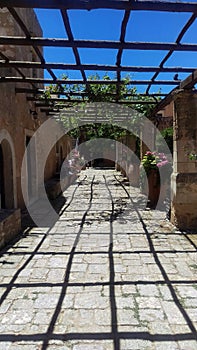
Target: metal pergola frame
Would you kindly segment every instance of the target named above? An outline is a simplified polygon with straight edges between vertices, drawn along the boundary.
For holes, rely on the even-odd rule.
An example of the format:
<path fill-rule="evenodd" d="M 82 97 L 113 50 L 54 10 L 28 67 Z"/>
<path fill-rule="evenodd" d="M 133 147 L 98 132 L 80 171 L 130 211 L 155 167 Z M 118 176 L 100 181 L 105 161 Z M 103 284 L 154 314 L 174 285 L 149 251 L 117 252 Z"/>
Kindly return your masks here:
<path fill-rule="evenodd" d="M 170 97 L 165 94 L 150 93 L 150 90 L 153 85 L 167 85 L 176 88 L 192 89 L 197 81 L 197 73 L 194 67 L 170 67 L 164 66 L 174 52 L 197 52 L 197 44 L 186 43 L 182 44 L 181 40 L 196 19 L 197 15 L 197 2 L 193 3 L 185 2 L 151 1 L 123 0 L 125 1 L 102 0 L 7 0 L 0 0 L 0 7 L 7 7 L 9 11 L 23 32 L 25 36 L 10 36 L 0 37 L 0 45 L 31 46 L 34 50 L 37 57 L 37 62 L 25 61 L 11 60 L 0 52 L 0 68 L 12 68 L 17 72 L 16 76 L 0 76 L 0 83 L 21 83 L 21 87 L 16 89 L 16 93 L 28 93 L 27 99 L 35 102 L 35 106 L 39 106 L 39 96 L 44 90 L 40 88 L 40 84 L 58 84 L 61 88 L 61 84 L 79 84 L 85 89 L 90 84 L 116 84 L 116 94 L 114 94 L 114 102 L 126 103 L 128 95 L 123 96 L 125 100 L 119 100 L 119 92 L 120 86 L 123 82 L 121 75 L 122 72 L 140 72 L 153 73 L 152 78 L 148 80 L 130 80 L 126 84 L 139 85 L 147 85 L 146 91 L 142 95 L 153 97 L 153 103 L 157 103 L 157 97 L 161 96 L 166 98 L 158 104 L 155 111 L 169 102 Z M 190 13 L 190 17 L 187 22 L 181 29 L 175 41 L 171 43 L 163 42 L 128 42 L 125 40 L 128 21 L 132 11 L 159 11 L 167 12 Z M 102 9 L 124 10 L 124 16 L 121 24 L 120 37 L 119 41 L 83 40 L 76 40 L 73 34 L 68 12 L 69 9 L 78 10 L 85 10 Z M 30 8 L 59 9 L 61 14 L 65 29 L 68 39 L 60 38 L 52 38 L 32 37 L 30 32 L 23 20 L 17 12 L 17 8 Z M 147 66 L 121 66 L 123 50 L 153 50 L 158 51 L 163 50 L 168 52 L 161 61 L 158 66 L 151 67 Z M 117 49 L 116 61 L 116 65 L 82 64 L 79 49 L 82 48 Z M 75 59 L 75 64 L 46 62 L 40 47 L 68 47 L 72 49 Z M 76 70 L 81 72 L 82 79 L 78 80 L 65 79 L 58 79 L 52 69 L 71 70 Z M 88 80 L 86 71 L 105 72 L 115 72 L 117 79 L 109 80 Z M 62 93 L 58 102 L 79 102 L 79 95 L 82 102 L 86 96 L 84 90 L 78 93 L 78 99 L 76 99 L 76 92 L 69 91 L 69 93 Z M 157 80 L 158 74 L 167 72 L 174 73 L 186 73 L 190 74 L 188 78 L 181 82 L 175 78 L 166 80 Z M 46 69 L 52 78 L 33 78 L 30 74 L 25 75 L 23 70 L 32 69 Z M 51 102 L 57 103 L 58 98 L 51 95 Z M 129 103 L 140 103 L 134 100 Z M 25 84 L 31 84 L 32 89 L 28 86 Z M 65 99 L 61 97 L 65 95 Z"/>

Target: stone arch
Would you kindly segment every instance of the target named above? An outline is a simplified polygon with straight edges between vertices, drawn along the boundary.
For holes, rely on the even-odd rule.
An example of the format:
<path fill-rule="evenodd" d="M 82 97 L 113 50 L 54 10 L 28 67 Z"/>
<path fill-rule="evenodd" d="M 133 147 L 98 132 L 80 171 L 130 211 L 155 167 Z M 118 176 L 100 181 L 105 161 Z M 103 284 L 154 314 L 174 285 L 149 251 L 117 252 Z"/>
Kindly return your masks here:
<path fill-rule="evenodd" d="M 1 190 L 2 194 L 1 207 L 7 209 L 17 208 L 17 204 L 16 181 L 16 166 L 15 151 L 13 142 L 11 137 L 7 130 L 4 129 L 0 131 L 0 150 L 1 172 Z"/>

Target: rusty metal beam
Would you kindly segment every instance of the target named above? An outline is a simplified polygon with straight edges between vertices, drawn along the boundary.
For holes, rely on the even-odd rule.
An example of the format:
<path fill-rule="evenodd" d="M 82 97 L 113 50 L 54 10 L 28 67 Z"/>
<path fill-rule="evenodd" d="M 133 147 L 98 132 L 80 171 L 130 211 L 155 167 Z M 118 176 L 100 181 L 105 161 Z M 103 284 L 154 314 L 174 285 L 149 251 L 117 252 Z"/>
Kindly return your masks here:
<path fill-rule="evenodd" d="M 193 14 L 189 19 L 182 29 L 181 30 L 175 42 L 175 44 L 179 45 L 183 37 L 187 31 L 189 29 L 196 19 L 196 14 Z M 173 54 L 174 50 L 171 49 L 165 56 L 160 63 L 157 71 L 153 76 L 151 79 L 151 81 L 154 81 L 157 77 L 161 71 L 161 69 L 171 56 Z M 151 85 L 150 83 L 146 91 L 148 93 L 151 87 Z"/>
<path fill-rule="evenodd" d="M 63 101 L 60 103 L 56 103 L 53 105 L 52 103 L 50 104 L 45 103 L 41 101 L 42 102 L 35 102 L 35 107 L 39 108 L 44 107 L 49 107 L 62 108 L 66 107 L 72 103 L 76 103 L 89 102 L 89 100 L 82 100 L 72 99 L 74 100 L 67 101 L 66 100 L 64 104 Z M 110 101 L 110 103 L 114 103 L 116 102 L 122 104 L 131 105 L 135 105 L 139 104 L 144 105 L 149 104 L 156 104 L 159 102 L 155 101 L 145 101 L 141 100 L 138 101 L 116 100 L 112 101 Z M 50 102 L 52 102 L 51 99 Z"/>
<path fill-rule="evenodd" d="M 130 16 L 130 10 L 126 10 L 124 14 L 124 15 L 121 26 L 120 39 L 118 40 L 122 43 L 126 42 L 125 41 L 126 30 L 127 26 Z M 119 48 L 116 58 L 116 66 L 119 68 L 121 66 L 123 50 L 122 48 Z M 117 81 L 120 82 L 121 80 L 121 70 L 117 70 Z M 120 94 L 120 84 L 117 84 L 117 99 Z M 130 3 L 134 1 L 130 0 L 129 0 Z"/>
<path fill-rule="evenodd" d="M 197 7 L 196 3 L 181 2 L 159 1 L 146 1 L 148 0 L 131 2 L 120 0 L 80 0 L 43 0 L 0 0 L 0 7 L 10 7 L 33 8 L 61 9 L 82 9 L 87 10 L 103 8 L 109 9 L 126 10 L 137 10 L 154 11 L 177 12 L 197 12 Z"/>
<path fill-rule="evenodd" d="M 74 38 L 71 27 L 67 11 L 65 11 L 61 10 L 61 14 L 63 21 L 65 29 L 65 30 L 67 34 L 69 41 L 74 42 Z M 79 53 L 77 47 L 72 47 L 72 50 L 75 58 L 76 64 L 77 65 L 80 67 L 81 65 L 81 61 Z M 82 77 L 85 82 L 87 79 L 86 75 L 83 69 L 81 68 L 78 69 L 82 72 L 81 73 Z"/>
<path fill-rule="evenodd" d="M 24 68 L 48 69 L 51 68 L 51 69 L 72 70 L 80 70 L 81 68 L 84 70 L 107 71 L 111 71 L 134 72 L 154 72 L 158 70 L 158 67 L 147 67 L 139 66 L 141 67 L 133 66 L 120 66 L 106 65 L 86 64 L 82 64 L 78 65 L 74 64 L 56 63 L 51 63 L 47 62 L 45 63 L 26 61 L 18 61 L 0 60 L 0 66 L 1 68 L 5 67 Z M 192 73 L 195 69 L 196 68 L 184 67 L 164 67 L 160 69 L 160 72 L 169 72 L 176 73 L 174 72 L 185 73 Z"/>
<path fill-rule="evenodd" d="M 26 39 L 30 39 L 31 37 L 31 35 L 27 27 L 21 18 L 18 14 L 16 10 L 13 8 L 9 8 L 8 6 L 8 9 L 11 14 L 19 26 L 26 36 Z M 34 46 L 33 47 L 35 52 L 39 58 L 42 63 L 45 63 L 45 60 L 42 54 L 42 53 L 38 47 Z M 52 71 L 51 69 L 47 69 L 48 71 L 48 72 L 53 79 L 56 79 L 56 77 Z"/>
<path fill-rule="evenodd" d="M 0 45 L 10 45 L 31 46 L 36 47 L 34 46 L 67 47 L 75 48 L 73 47 L 82 48 L 105 49 L 109 49 L 140 50 L 162 50 L 167 51 L 165 50 L 182 51 L 197 51 L 197 44 L 166 43 L 148 42 L 125 42 L 113 41 L 91 40 L 74 40 L 74 41 L 66 39 L 52 38 L 30 37 L 32 38 L 16 37 L 8 37 L 10 36 L 5 37 L 1 36 L 0 39 Z"/>
<path fill-rule="evenodd" d="M 46 105 L 50 103 L 57 102 L 69 103 L 72 102 L 80 102 L 87 101 L 88 103 L 89 99 L 87 98 L 84 100 L 83 98 L 79 99 L 73 98 L 74 99 L 67 98 L 63 98 L 53 97 L 45 99 L 41 99 L 31 96 L 27 96 L 27 101 L 33 101 L 37 104 L 36 105 L 42 104 Z M 143 104 L 149 103 L 147 104 L 154 104 L 159 102 L 155 100 L 150 101 L 140 100 L 133 99 L 133 100 L 122 99 L 121 97 L 121 102 L 125 101 L 125 103 L 140 104 L 140 103 Z M 111 97 L 114 97 L 114 101 L 116 98 L 116 94 L 111 95 Z M 132 97 L 136 98 L 138 96 L 134 95 Z M 88 96 L 84 96 L 87 97 L 89 97 Z"/>
<path fill-rule="evenodd" d="M 42 94 L 47 90 L 42 89 L 38 89 L 22 88 L 15 88 L 15 92 L 18 93 L 34 94 L 37 95 Z M 73 96 L 88 96 L 88 92 L 80 91 L 78 92 L 74 91 L 71 91 L 67 92 L 61 92 L 60 95 L 63 95 L 68 96 L 66 95 Z M 168 95 L 165 93 L 149 93 L 151 94 L 143 93 L 137 93 L 138 96 L 161 97 L 166 96 Z M 135 93 L 126 93 L 122 95 L 123 97 L 132 96 L 136 96 L 136 95 Z M 36 99 L 36 97 L 32 96 L 27 96 L 27 99 L 31 101 Z M 107 96 L 111 96 L 116 95 L 115 93 L 106 93 Z M 57 95 L 57 92 L 50 92 L 51 95 Z"/>
<path fill-rule="evenodd" d="M 43 84 L 41 83 L 50 84 L 80 84 L 84 85 L 91 84 L 97 84 L 97 85 L 101 84 L 105 85 L 118 84 L 117 80 L 87 80 L 87 83 L 82 80 L 75 80 L 55 79 L 57 80 L 42 78 L 34 78 L 6 77 L 0 77 L 0 83 L 18 82 L 25 83 L 36 83 Z M 149 80 L 131 80 L 126 83 L 127 86 L 128 85 L 146 85 L 150 83 L 150 82 L 155 85 L 172 85 L 177 86 L 181 83 L 175 80 L 162 80 L 154 81 L 153 83 Z M 119 83 L 124 84 L 125 84 L 125 83 L 124 79 Z"/>
<path fill-rule="evenodd" d="M 7 63 L 9 62 L 9 58 L 2 53 L 0 51 L 0 56 L 6 64 Z M 15 67 L 15 69 L 19 74 L 21 77 L 25 78 L 25 75 L 24 74 L 19 68 Z"/>

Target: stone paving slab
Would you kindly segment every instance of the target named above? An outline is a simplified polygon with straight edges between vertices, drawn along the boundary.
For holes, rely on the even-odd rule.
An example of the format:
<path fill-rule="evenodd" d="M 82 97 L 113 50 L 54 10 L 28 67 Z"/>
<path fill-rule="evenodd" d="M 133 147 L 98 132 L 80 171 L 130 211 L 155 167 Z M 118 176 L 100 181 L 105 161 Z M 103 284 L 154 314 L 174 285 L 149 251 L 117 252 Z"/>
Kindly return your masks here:
<path fill-rule="evenodd" d="M 61 215 L 53 227 L 40 228 L 36 227 L 26 231 L 17 242 L 3 251 L 0 258 L 0 349 L 33 350 L 142 350 L 193 350 L 197 348 L 196 339 L 197 313 L 197 291 L 196 276 L 197 258 L 194 240 L 184 232 L 180 232 L 166 220 L 166 212 L 146 210 L 146 198 L 142 196 L 137 188 L 129 187 L 123 180 L 120 173 L 110 170 L 99 170 L 89 169 L 81 172 L 79 179 L 67 189 L 64 195 L 66 199 L 65 206 L 61 208 Z M 74 197 L 71 196 L 76 189 Z"/>

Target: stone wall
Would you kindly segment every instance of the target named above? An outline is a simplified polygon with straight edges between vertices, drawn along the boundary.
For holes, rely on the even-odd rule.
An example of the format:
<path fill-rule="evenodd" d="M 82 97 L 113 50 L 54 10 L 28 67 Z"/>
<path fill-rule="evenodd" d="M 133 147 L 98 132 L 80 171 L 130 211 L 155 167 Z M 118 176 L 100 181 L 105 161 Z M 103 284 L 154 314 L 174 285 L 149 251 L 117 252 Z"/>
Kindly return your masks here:
<path fill-rule="evenodd" d="M 3 164 L 6 169 L 8 153 L 7 153 L 4 140 L 10 145 L 10 156 L 12 163 L 10 173 L 7 173 L 13 183 L 13 207 L 24 208 L 24 200 L 21 187 L 21 181 L 27 186 L 27 176 L 21 180 L 21 169 L 23 159 L 26 147 L 26 145 L 38 129 L 48 118 L 45 113 L 41 113 L 39 108 L 36 109 L 34 103 L 27 100 L 27 93 L 16 93 L 16 88 L 32 88 L 33 86 L 28 83 L 1 83 L 0 88 L 0 147 L 2 144 L 3 156 Z M 61 165 L 62 158 L 71 150 L 71 141 L 66 136 L 58 142 L 58 153 L 56 144 L 53 146 L 46 161 L 44 176 L 45 181 L 53 177 Z M 24 61 L 40 61 L 36 53 L 33 48 L 24 46 L 18 47 L 17 46 L 5 45 L 0 48 L 2 53 L 9 59 Z M 13 36 L 24 36 L 24 34 L 6 7 L 0 10 L 0 35 L 4 36 L 8 35 Z M 17 13 L 22 19 L 30 32 L 31 36 L 42 36 L 42 31 L 39 24 L 33 9 L 16 9 Z M 21 76 L 15 68 L 10 69 L 6 68 L 0 70 L 1 77 L 6 76 Z M 28 69 L 28 76 L 37 77 L 43 77 L 43 70 L 38 70 Z M 39 191 L 39 180 L 32 189 L 35 191 L 35 199 Z M 26 76 L 27 69 L 19 69 Z M 37 169 L 36 158 L 34 171 L 36 176 Z M 43 88 L 43 86 L 37 83 L 36 88 Z M 5 194 L 8 198 L 8 194 L 5 188 Z M 31 113 L 35 111 L 37 113 Z M 33 167 L 33 163 L 30 165 Z M 0 202 L 0 208 L 2 207 Z"/>
<path fill-rule="evenodd" d="M 21 228 L 21 217 L 19 208 L 14 210 L 4 210 L 0 212 L 0 249 L 1 249 L 11 240 L 15 238 L 15 237 L 19 232 Z"/>
<path fill-rule="evenodd" d="M 173 163 L 172 186 L 172 202 L 171 219 L 174 224 L 183 229 L 197 229 L 197 161 L 189 159 L 189 153 L 193 151 L 197 153 L 197 95 L 192 91 L 185 91 L 179 90 L 175 96 L 174 101 L 174 146 Z"/>
<path fill-rule="evenodd" d="M 37 119 L 34 119 L 30 111 L 35 109 L 32 102 L 27 102 L 26 94 L 16 94 L 15 89 L 17 87 L 24 87 L 24 84 L 20 83 L 1 83 L 0 98 L 0 135 L 6 132 L 9 136 L 10 140 L 13 144 L 14 154 L 12 154 L 15 180 L 15 186 L 14 190 L 16 199 L 15 204 L 16 207 L 23 207 L 23 197 L 21 191 L 21 166 L 25 148 L 25 139 L 27 135 L 31 136 L 45 118 L 43 115 L 39 115 Z M 9 12 L 7 8 L 0 9 L 0 20 L 1 24 L 0 31 L 0 35 L 8 35 L 12 36 L 16 35 L 20 36 L 24 36 L 24 34 L 14 19 Z M 30 61 L 34 53 L 31 47 L 17 47 L 9 45 L 10 46 L 1 46 L 1 51 L 8 59 Z M 23 19 L 32 35 L 42 36 L 42 32 L 40 26 L 32 9 L 24 10 L 26 9 L 20 9 L 16 11 Z M 0 70 L 1 76 L 20 76 L 20 74 L 13 68 L 9 70 L 8 68 Z M 25 87 L 29 88 L 33 87 L 29 84 L 25 84 Z M 26 70 L 21 69 L 22 73 L 27 74 Z M 43 72 L 39 71 L 39 76 L 43 76 Z M 3 158 L 7 158 L 5 154 Z"/>

